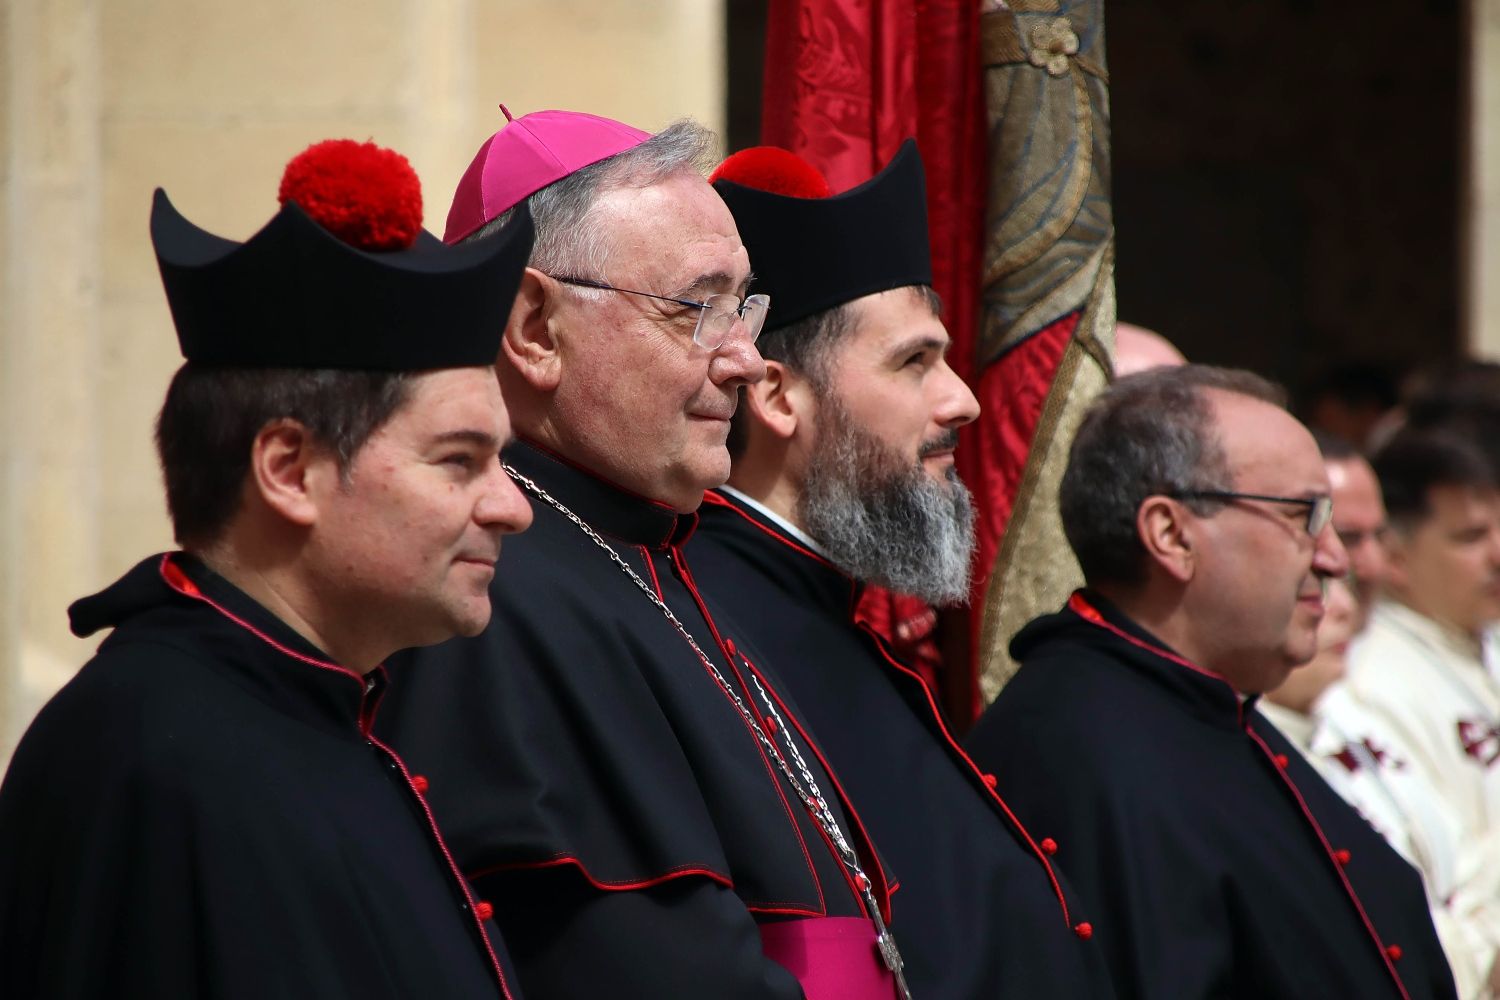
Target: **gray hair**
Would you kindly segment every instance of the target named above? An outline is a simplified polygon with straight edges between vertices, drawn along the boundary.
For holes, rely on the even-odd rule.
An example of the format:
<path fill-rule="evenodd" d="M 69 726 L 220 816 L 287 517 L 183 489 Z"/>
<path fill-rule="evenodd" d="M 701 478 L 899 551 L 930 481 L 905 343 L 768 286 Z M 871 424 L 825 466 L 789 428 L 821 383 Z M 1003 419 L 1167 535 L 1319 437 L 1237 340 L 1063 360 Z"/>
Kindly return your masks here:
<path fill-rule="evenodd" d="M 682 171 L 706 172 L 718 143 L 715 134 L 691 119 L 681 119 L 634 147 L 576 171 L 530 195 L 528 202 L 537 233 L 529 264 L 542 272 L 603 279 L 613 247 L 610 237 L 592 211 L 601 196 L 616 189 L 650 187 Z M 478 229 L 462 242 L 483 239 L 504 228 L 516 211 L 512 207 Z M 601 294 L 582 287 L 577 292 L 587 295 Z"/>
<path fill-rule="evenodd" d="M 1258 399 L 1285 408 L 1285 391 L 1258 375 L 1242 370 L 1192 364 L 1179 367 L 1152 369 L 1118 379 L 1094 401 L 1079 427 L 1060 486 L 1059 505 L 1063 529 L 1089 583 L 1141 584 L 1145 577 L 1145 552 L 1137 535 L 1136 516 L 1142 501 L 1153 495 L 1178 495 L 1190 491 L 1232 489 L 1232 476 L 1205 390 L 1217 390 Z M 1209 514 L 1223 506 L 1223 500 L 1183 500 L 1196 513 Z"/>

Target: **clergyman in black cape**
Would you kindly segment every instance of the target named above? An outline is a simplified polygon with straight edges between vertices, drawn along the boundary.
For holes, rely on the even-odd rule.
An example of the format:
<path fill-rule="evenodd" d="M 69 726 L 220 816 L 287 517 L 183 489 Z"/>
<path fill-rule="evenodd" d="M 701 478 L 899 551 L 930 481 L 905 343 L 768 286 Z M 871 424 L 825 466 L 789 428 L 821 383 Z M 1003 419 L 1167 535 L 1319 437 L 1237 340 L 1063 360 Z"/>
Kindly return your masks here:
<path fill-rule="evenodd" d="M 420 189 L 405 158 L 370 144 L 336 141 L 316 145 L 288 165 L 280 212 L 243 245 L 198 230 L 157 191 L 151 230 L 186 364 L 173 377 L 156 434 L 174 531 L 184 550 L 153 556 L 69 611 L 80 637 L 113 628 L 95 655 L 42 710 L 21 741 L 0 791 L 0 992 L 11 998 L 519 998 L 491 910 L 505 902 L 480 900 L 455 866 L 424 802 L 425 781 L 370 732 L 387 683 L 381 661 L 396 649 L 478 631 L 490 617 L 488 590 L 503 535 L 527 527 L 531 511 L 496 461 L 510 429 L 492 364 L 499 332 L 533 237 L 527 220 L 481 250 L 453 251 L 420 230 Z"/>

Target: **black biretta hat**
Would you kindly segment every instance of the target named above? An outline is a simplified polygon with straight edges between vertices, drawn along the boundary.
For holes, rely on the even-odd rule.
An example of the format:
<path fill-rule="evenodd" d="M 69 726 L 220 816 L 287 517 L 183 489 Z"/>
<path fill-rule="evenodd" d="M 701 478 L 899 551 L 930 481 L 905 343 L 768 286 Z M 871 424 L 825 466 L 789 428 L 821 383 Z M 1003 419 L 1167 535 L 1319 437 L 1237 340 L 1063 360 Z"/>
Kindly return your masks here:
<path fill-rule="evenodd" d="M 451 248 L 420 228 L 420 190 L 405 158 L 372 145 L 337 142 L 315 145 L 292 165 L 322 147 L 340 147 L 331 162 L 327 156 L 282 179 L 282 209 L 257 233 L 241 244 L 206 232 L 181 216 L 161 189 L 155 191 L 150 232 L 183 356 L 195 364 L 231 367 L 325 368 L 401 371 L 492 365 L 535 236 L 530 216 L 523 210 L 500 234 Z M 363 147 L 399 161 L 405 171 L 394 186 L 375 176 Z"/>
<path fill-rule="evenodd" d="M 909 138 L 881 173 L 849 191 L 829 197 L 801 197 L 762 188 L 778 186 L 756 150 L 745 150 L 727 159 L 713 175 L 713 184 L 731 211 L 755 272 L 755 291 L 769 294 L 772 304 L 764 327 L 771 331 L 860 297 L 894 288 L 933 283 L 923 167 L 915 141 Z"/>

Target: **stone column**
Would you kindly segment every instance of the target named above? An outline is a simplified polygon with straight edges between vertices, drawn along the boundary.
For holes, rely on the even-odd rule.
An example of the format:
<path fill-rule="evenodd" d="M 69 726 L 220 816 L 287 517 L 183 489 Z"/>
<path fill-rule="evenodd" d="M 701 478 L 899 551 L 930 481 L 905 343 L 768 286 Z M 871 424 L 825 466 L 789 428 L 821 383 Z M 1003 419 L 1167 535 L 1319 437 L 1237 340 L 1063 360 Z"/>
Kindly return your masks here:
<path fill-rule="evenodd" d="M 1469 29 L 1468 160 L 1460 219 L 1465 231 L 1465 300 L 1460 315 L 1464 317 L 1467 347 L 1478 356 L 1500 361 L 1500 0 L 1470 0 Z"/>
<path fill-rule="evenodd" d="M 31 705 L 31 688 L 47 689 L 78 664 L 83 645 L 68 634 L 64 609 L 83 581 L 94 579 L 99 542 L 95 515 L 99 494 L 94 388 L 99 364 L 101 134 L 100 125 L 100 4 L 95 0 L 12 0 L 5 7 L 1 47 L 6 112 L 3 234 L 0 239 L 4 302 L 0 332 L 0 466 L 5 477 L 0 504 L 0 676 L 0 759 L 7 759 Z"/>

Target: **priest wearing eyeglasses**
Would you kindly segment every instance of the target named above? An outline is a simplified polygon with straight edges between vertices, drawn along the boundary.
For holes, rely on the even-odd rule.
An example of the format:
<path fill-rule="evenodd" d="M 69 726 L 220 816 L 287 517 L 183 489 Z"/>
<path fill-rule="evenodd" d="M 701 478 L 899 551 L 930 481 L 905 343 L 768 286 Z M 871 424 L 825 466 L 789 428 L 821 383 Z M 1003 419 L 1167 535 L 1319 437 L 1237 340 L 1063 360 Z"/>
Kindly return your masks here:
<path fill-rule="evenodd" d="M 1451 998 L 1454 984 L 1434 931 L 1420 878 L 1256 709 L 1257 698 L 1314 656 L 1326 582 L 1346 574 L 1349 560 L 1330 522 L 1329 481 L 1311 434 L 1283 409 L 1279 389 L 1247 372 L 1192 365 L 1131 375 L 1113 384 L 1084 415 L 1060 487 L 1061 522 L 1088 583 L 1058 612 L 1027 624 L 1010 646 L 1021 667 L 968 739 L 975 760 L 996 773 L 1023 822 L 1058 845 L 1054 860 L 1099 910 L 1097 937 L 1122 998 L 1314 997 Z"/>
<path fill-rule="evenodd" d="M 533 530 L 507 549 L 510 572 L 493 584 L 494 619 L 482 637 L 414 653 L 393 668 L 410 690 L 382 713 L 381 726 L 430 781 L 428 797 L 463 869 L 496 905 L 524 990 L 539 997 L 887 999 L 901 996 L 899 951 L 885 927 L 890 891 L 880 860 L 795 707 L 729 618 L 705 606 L 684 551 L 706 488 L 722 484 L 731 470 L 726 440 L 740 387 L 761 380 L 766 369 L 754 345 L 770 303 L 751 288 L 751 262 L 728 210 L 700 173 L 713 136 L 688 121 L 653 135 L 596 116 L 546 110 L 515 119 L 484 144 L 454 196 L 446 239 L 481 244 L 504 232 L 514 208 L 526 202 L 537 225 L 537 243 L 504 332 L 498 368 L 520 441 L 502 456 L 536 511 Z"/>

